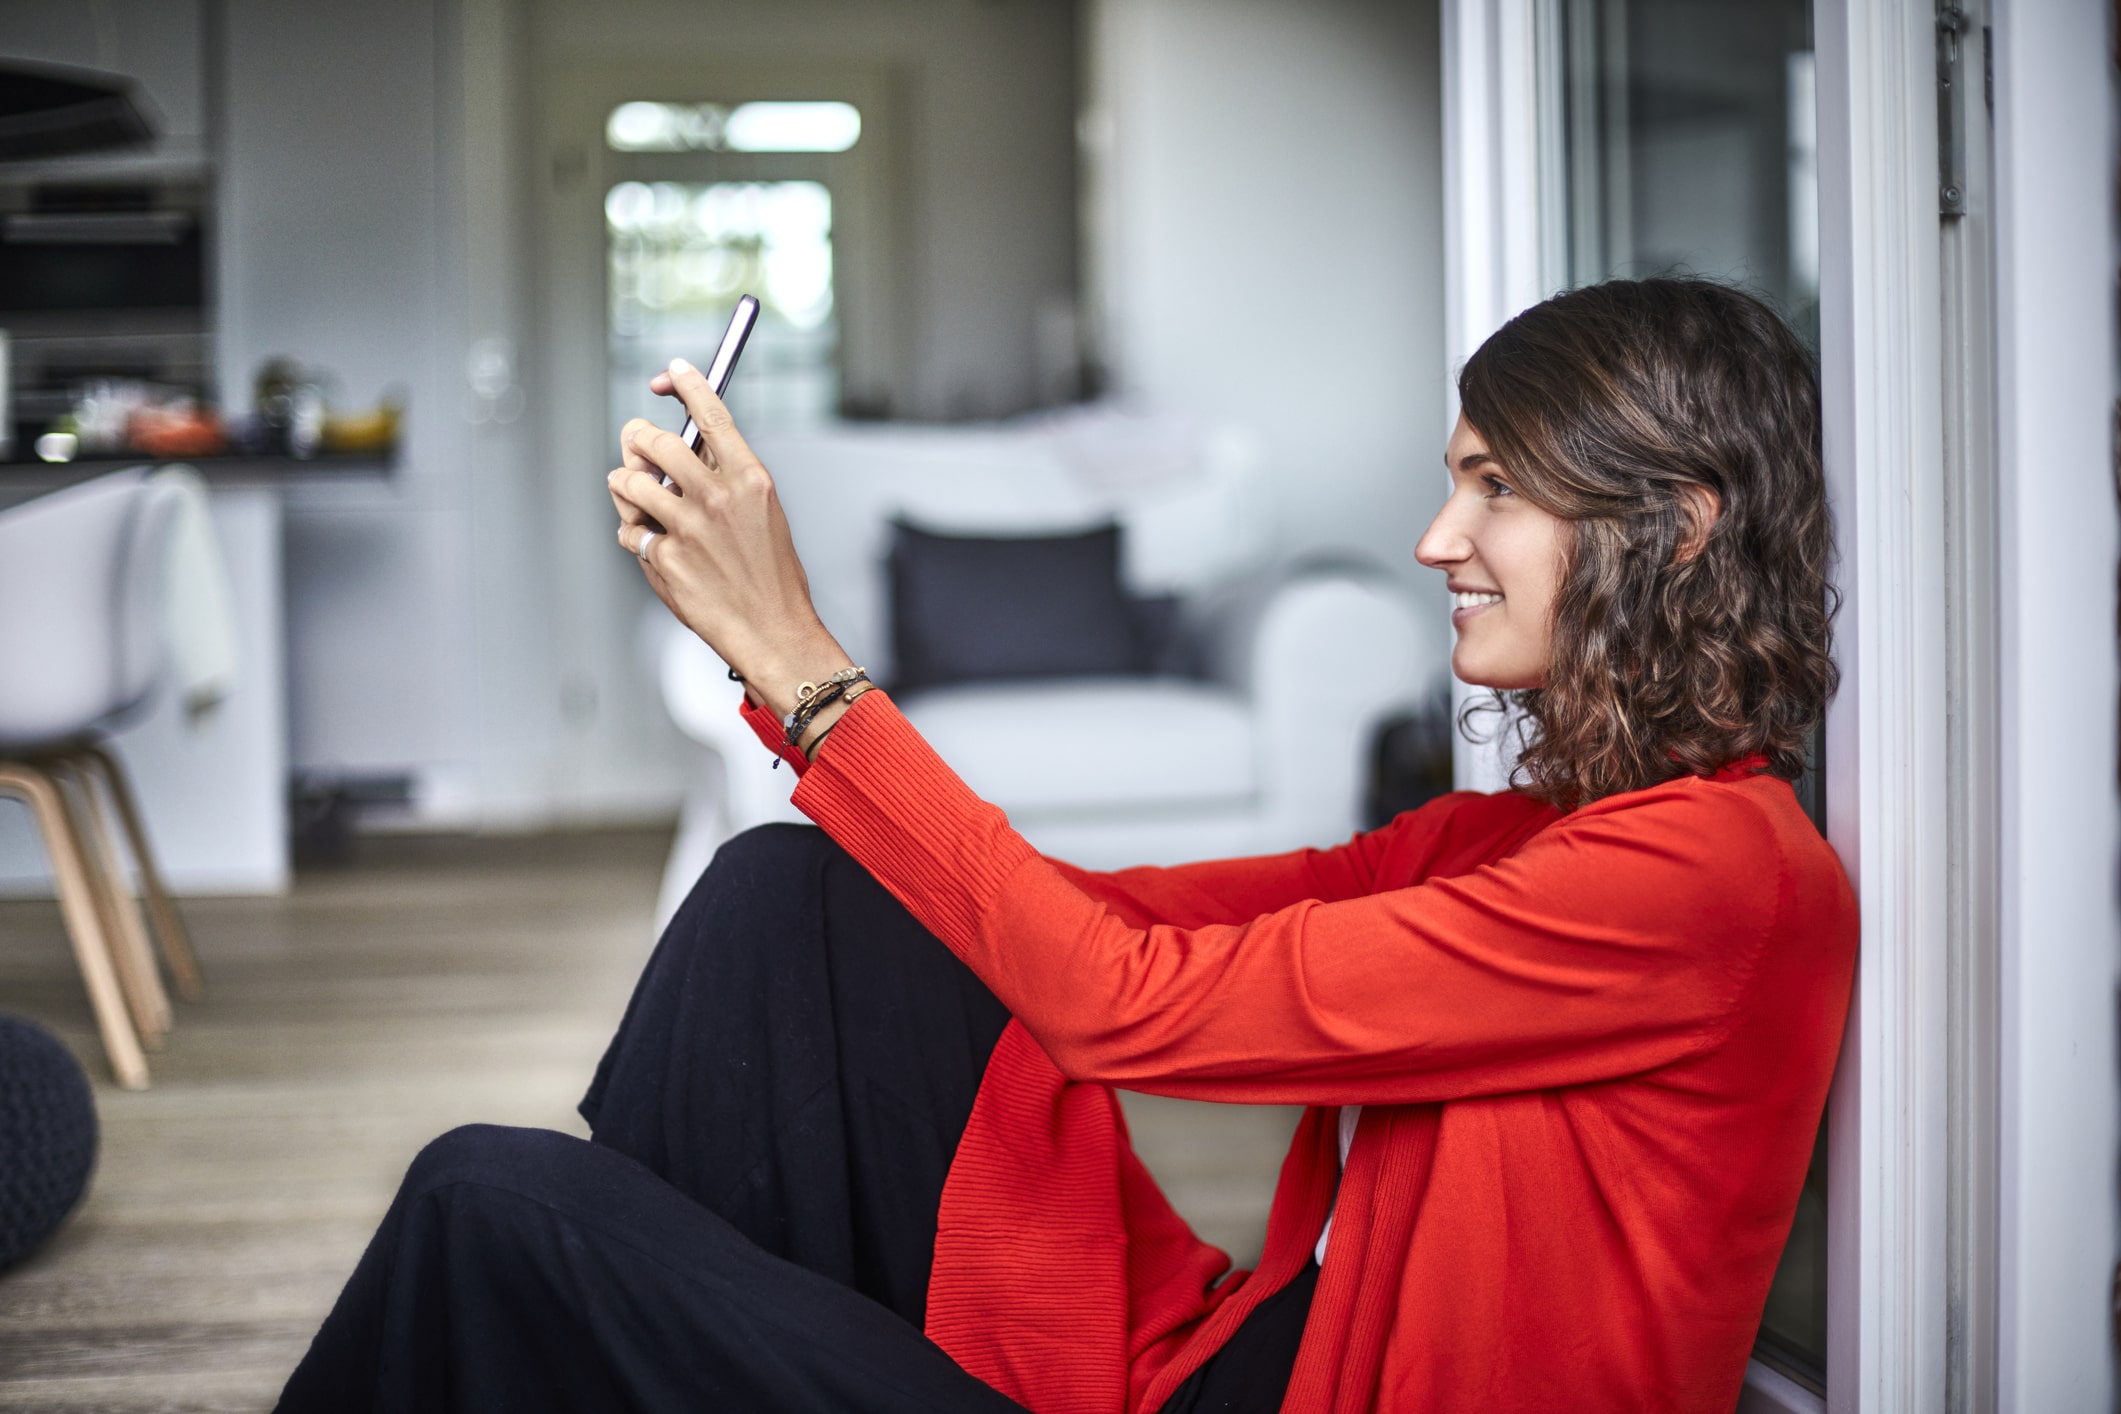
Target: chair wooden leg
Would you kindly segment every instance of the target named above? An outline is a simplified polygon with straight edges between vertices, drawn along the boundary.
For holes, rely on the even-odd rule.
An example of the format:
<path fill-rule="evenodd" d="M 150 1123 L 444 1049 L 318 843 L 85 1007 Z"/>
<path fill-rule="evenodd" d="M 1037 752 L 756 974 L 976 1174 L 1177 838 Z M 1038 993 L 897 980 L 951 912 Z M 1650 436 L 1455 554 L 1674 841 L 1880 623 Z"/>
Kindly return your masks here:
<path fill-rule="evenodd" d="M 101 775 L 124 829 L 159 944 L 179 995 L 189 1002 L 204 999 L 203 977 L 180 916 L 160 874 L 126 774 L 116 757 L 103 746 L 88 746 L 79 753 Z"/>
<path fill-rule="evenodd" d="M 43 773 L 15 763 L 0 763 L 0 792 L 23 799 L 35 814 L 53 866 L 61 908 L 116 1083 L 129 1090 L 146 1089 L 149 1083 L 148 1067 L 132 1026 L 102 926 L 86 866 L 75 843 L 58 786 Z"/>
<path fill-rule="evenodd" d="M 107 940 L 143 1046 L 150 1051 L 162 1049 L 174 1019 L 168 996 L 162 984 L 139 905 L 128 884 L 95 789 L 94 778 L 77 758 L 66 757 L 48 762 L 48 773 L 58 786 L 61 801 L 71 819 L 78 847 L 98 896 Z"/>

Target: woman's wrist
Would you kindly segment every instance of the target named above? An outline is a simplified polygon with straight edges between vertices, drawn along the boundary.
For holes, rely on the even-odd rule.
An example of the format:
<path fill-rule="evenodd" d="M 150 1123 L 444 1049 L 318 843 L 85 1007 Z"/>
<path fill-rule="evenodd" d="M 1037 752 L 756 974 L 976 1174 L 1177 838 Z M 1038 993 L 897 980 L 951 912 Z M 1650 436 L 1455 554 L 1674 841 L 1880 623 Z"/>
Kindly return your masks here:
<path fill-rule="evenodd" d="M 829 633 L 820 632 L 775 653 L 751 655 L 742 672 L 748 695 L 758 704 L 784 720 L 805 700 L 804 685 L 821 686 L 837 673 L 854 666 L 853 660 Z"/>

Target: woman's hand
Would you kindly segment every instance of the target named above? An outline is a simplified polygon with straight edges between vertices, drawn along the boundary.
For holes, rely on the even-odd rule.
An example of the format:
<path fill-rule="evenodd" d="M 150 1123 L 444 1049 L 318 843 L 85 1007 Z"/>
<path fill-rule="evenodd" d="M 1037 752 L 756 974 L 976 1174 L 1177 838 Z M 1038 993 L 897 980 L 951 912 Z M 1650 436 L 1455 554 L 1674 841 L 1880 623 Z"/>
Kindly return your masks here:
<path fill-rule="evenodd" d="M 623 463 L 606 480 L 620 518 L 619 543 L 637 556 L 649 583 L 664 604 L 742 676 L 753 699 L 782 716 L 792 709 L 800 681 L 820 681 L 851 662 L 817 615 L 770 475 L 738 433 L 725 406 L 696 369 L 679 359 L 650 383 L 653 392 L 678 396 L 704 435 L 700 455 L 694 455 L 677 435 L 639 418 L 628 423 L 620 434 Z M 666 473 L 675 485 L 659 484 Z"/>

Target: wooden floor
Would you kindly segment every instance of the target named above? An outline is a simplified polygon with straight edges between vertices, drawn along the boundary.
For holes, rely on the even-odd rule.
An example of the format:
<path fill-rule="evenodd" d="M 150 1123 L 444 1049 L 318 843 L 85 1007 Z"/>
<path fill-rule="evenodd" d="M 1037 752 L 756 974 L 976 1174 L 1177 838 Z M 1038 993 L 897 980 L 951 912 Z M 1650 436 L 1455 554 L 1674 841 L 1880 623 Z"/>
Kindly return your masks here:
<path fill-rule="evenodd" d="M 661 834 L 612 832 L 499 840 L 370 838 L 351 867 L 305 875 L 285 900 L 192 900 L 184 909 L 209 982 L 208 1002 L 181 1007 L 168 1049 L 150 1057 L 154 1088 L 130 1094 L 111 1087 L 54 904 L 0 900 L 0 1006 L 57 1030 L 95 1076 L 103 1145 L 89 1199 L 44 1250 L 0 1277 L 0 1408 L 48 1411 L 236 1411 L 268 1409 L 380 1217 L 408 1160 L 428 1138 L 461 1122 L 486 1121 L 583 1131 L 573 1109 L 650 946 L 651 911 L 667 838 Z M 1245 1261 L 1257 1255 L 1268 1195 L 1295 1113 L 1127 1097 L 1137 1148 L 1202 1234 Z"/>

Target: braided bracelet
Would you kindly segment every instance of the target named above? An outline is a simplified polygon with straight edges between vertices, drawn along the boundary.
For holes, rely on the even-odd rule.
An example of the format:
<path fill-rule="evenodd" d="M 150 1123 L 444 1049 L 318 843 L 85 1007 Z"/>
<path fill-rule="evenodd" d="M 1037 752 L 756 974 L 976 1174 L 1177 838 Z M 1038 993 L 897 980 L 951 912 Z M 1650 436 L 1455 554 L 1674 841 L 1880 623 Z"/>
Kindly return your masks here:
<path fill-rule="evenodd" d="M 796 707 L 782 718 L 787 746 L 797 747 L 800 739 L 820 712 L 846 694 L 849 688 L 857 683 L 869 681 L 865 668 L 857 666 L 840 670 L 818 684 L 807 681 L 800 683 L 796 691 Z"/>
<path fill-rule="evenodd" d="M 841 685 L 829 685 L 817 689 L 794 710 L 784 716 L 783 722 L 787 744 L 794 747 L 820 711 L 842 696 L 845 690 Z"/>
<path fill-rule="evenodd" d="M 824 709 L 843 698 L 850 688 L 843 685 L 833 685 L 819 690 L 803 707 L 785 719 L 787 745 L 800 749 L 801 739 Z"/>

